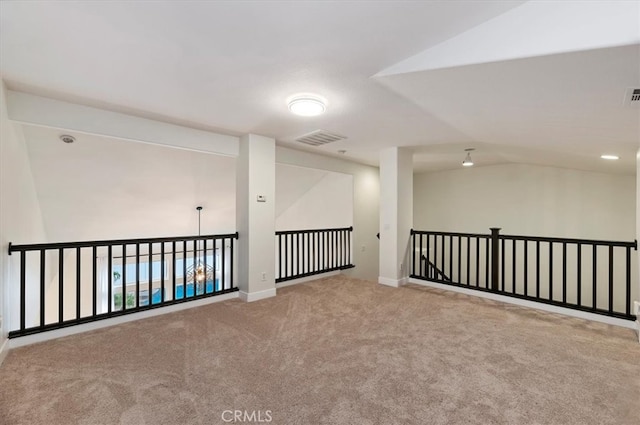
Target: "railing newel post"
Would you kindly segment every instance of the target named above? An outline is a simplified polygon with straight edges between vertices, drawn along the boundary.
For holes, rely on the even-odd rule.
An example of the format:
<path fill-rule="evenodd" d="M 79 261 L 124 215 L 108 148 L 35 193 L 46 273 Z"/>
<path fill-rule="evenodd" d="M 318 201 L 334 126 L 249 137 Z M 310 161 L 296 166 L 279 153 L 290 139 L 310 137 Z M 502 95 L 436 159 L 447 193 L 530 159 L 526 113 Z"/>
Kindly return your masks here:
<path fill-rule="evenodd" d="M 490 228 L 491 232 L 491 291 L 498 291 L 499 283 L 499 256 L 500 252 L 499 241 L 499 233 L 502 228 Z"/>

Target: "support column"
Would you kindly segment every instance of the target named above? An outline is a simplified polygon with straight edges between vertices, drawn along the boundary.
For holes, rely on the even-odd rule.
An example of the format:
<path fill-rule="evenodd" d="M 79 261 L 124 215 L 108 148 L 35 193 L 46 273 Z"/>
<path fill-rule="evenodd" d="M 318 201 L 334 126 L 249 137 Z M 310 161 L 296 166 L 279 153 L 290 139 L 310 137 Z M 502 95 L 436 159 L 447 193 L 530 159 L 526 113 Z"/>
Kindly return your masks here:
<path fill-rule="evenodd" d="M 640 150 L 638 150 L 636 157 L 636 240 L 640 242 Z M 632 314 L 636 314 L 637 319 L 636 322 L 636 330 L 638 333 L 638 339 L 640 343 L 640 279 L 636 283 L 637 287 L 636 298 L 633 303 Z M 635 252 L 635 254 L 638 258 L 639 276 L 640 274 L 640 249 Z"/>
<path fill-rule="evenodd" d="M 275 139 L 249 134 L 240 138 L 236 180 L 236 225 L 239 233 L 237 257 L 238 270 L 237 279 L 241 299 L 245 301 L 255 301 L 276 295 L 275 278 Z"/>
<path fill-rule="evenodd" d="M 410 231 L 413 225 L 413 174 L 412 151 L 407 148 L 394 147 L 380 151 L 380 232 L 379 283 L 395 287 L 399 287 L 407 281 L 409 267 L 408 262 L 411 258 L 410 247 Z"/>

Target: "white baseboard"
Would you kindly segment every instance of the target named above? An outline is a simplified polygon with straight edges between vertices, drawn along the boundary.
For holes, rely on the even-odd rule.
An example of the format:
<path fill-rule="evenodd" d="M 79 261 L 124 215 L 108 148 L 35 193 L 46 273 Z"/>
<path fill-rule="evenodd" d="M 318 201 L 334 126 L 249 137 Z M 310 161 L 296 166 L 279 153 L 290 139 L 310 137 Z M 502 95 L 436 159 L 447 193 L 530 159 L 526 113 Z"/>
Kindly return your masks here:
<path fill-rule="evenodd" d="M 248 293 L 243 291 L 239 291 L 239 298 L 243 301 L 248 302 L 252 302 L 276 296 L 276 287 L 270 288 L 266 290 Z"/>
<path fill-rule="evenodd" d="M 236 298 L 238 298 L 238 291 L 225 294 L 206 298 L 172 305 L 168 306 L 140 312 L 78 325 L 70 326 L 66 328 L 43 332 L 37 334 L 9 339 L 9 347 L 14 348 L 54 339 L 85 332 L 129 322 L 161 315 L 197 307 Z"/>
<path fill-rule="evenodd" d="M 341 274 L 341 271 L 338 270 L 305 277 L 291 280 L 279 283 L 276 284 L 277 288 L 290 286 L 293 285 L 312 281 L 324 278 Z"/>
<path fill-rule="evenodd" d="M 408 282 L 408 278 L 395 279 L 379 276 L 378 281 L 379 284 L 382 284 L 388 286 L 397 288 L 401 286 L 406 284 Z"/>
<path fill-rule="evenodd" d="M 0 345 L 0 366 L 1 366 L 8 353 L 9 349 L 9 341 L 8 339 L 4 339 Z"/>
<path fill-rule="evenodd" d="M 420 285 L 461 293 L 472 296 L 480 297 L 502 302 L 564 315 L 599 322 L 631 329 L 636 329 L 636 322 L 602 315 L 585 312 L 578 310 L 551 305 L 497 294 L 443 284 L 411 278 L 408 282 Z"/>

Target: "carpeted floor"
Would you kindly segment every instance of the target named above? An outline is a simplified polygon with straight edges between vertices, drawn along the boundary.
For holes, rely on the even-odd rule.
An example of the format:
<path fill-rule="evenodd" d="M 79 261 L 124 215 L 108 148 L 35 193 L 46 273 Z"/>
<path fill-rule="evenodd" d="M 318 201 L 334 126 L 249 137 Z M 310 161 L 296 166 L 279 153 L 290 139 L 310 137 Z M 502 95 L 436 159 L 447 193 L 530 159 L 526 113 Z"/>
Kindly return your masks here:
<path fill-rule="evenodd" d="M 277 297 L 249 304 L 233 300 L 12 350 L 0 368 L 0 424 L 177 424 L 233 424 L 234 410 L 247 411 L 234 423 L 314 424 L 581 424 L 640 424 L 640 346 L 633 331 L 414 285 L 396 289 L 339 276 L 279 289 Z"/>

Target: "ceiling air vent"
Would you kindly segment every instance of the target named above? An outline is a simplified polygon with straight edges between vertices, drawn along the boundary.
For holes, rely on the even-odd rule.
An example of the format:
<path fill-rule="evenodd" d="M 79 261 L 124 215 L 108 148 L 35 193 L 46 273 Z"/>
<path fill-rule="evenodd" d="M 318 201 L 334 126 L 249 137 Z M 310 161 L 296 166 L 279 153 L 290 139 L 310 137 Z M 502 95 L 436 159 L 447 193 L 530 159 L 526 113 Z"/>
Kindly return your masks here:
<path fill-rule="evenodd" d="M 301 143 L 316 147 L 326 144 L 341 140 L 346 139 L 346 137 L 333 133 L 323 130 L 317 130 L 310 133 L 304 135 L 294 140 Z"/>
<path fill-rule="evenodd" d="M 638 88 L 630 88 L 626 90 L 624 101 L 625 106 L 638 107 L 640 107 L 640 89 Z"/>

